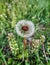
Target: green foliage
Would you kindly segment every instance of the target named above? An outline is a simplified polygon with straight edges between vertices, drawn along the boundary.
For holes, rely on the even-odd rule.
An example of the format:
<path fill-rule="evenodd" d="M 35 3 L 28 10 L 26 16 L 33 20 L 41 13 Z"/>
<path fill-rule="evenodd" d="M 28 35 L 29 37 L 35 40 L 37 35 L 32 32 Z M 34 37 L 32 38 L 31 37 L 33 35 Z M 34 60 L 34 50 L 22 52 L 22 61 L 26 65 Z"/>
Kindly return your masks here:
<path fill-rule="evenodd" d="M 2 65 L 3 61 L 5 65 L 8 65 L 6 64 L 11 65 L 22 65 L 23 63 L 23 57 L 25 61 L 25 65 L 30 65 L 30 59 L 28 61 L 29 56 L 31 58 L 31 62 L 32 64 L 31 65 L 47 65 L 45 64 L 50 65 L 50 57 L 49 59 L 50 53 L 50 0 L 0 0 L 0 58 L 1 56 L 0 61 L 0 65 Z M 19 37 L 16 32 L 15 29 L 16 24 L 19 20 L 23 20 L 21 19 L 30 20 L 35 24 L 35 28 L 34 39 L 37 40 L 35 39 L 40 39 L 41 35 L 44 35 L 46 39 L 44 43 L 45 44 L 45 48 L 48 60 L 48 63 L 46 63 L 42 49 L 42 45 L 41 42 L 39 46 L 38 44 L 38 48 L 37 46 L 36 43 L 34 47 L 36 46 L 37 47 L 36 49 L 32 48 L 34 49 L 31 49 L 31 53 L 29 52 L 28 51 L 29 49 L 24 50 L 23 45 L 23 38 Z M 2 50 L 5 46 L 6 48 L 7 43 L 9 45 L 11 50 L 9 52 L 7 51 L 9 53 L 4 54 L 5 51 L 2 51 L 1 53 L 1 48 Z M 12 56 L 13 54 L 12 58 L 10 57 L 9 57 L 11 52 Z M 7 60 L 5 59 L 7 56 L 8 59 Z M 33 45 L 35 43 L 34 41 Z M 30 53 L 31 55 L 28 54 Z"/>

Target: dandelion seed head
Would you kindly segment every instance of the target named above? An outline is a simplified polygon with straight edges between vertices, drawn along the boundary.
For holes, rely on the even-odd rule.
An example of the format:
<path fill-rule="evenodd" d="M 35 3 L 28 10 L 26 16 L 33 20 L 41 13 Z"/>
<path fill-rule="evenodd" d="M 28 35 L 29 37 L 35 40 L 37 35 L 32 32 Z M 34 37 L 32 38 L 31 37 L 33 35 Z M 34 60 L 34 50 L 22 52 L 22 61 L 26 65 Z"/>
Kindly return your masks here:
<path fill-rule="evenodd" d="M 33 35 L 34 33 L 34 28 L 35 28 L 33 23 L 30 21 L 24 20 L 19 21 L 16 25 L 16 31 L 19 36 L 24 37 L 29 37 Z M 23 25 L 25 28 L 22 30 Z M 27 28 L 28 26 L 28 30 Z M 27 30 L 26 31 L 26 29 L 27 29 Z"/>

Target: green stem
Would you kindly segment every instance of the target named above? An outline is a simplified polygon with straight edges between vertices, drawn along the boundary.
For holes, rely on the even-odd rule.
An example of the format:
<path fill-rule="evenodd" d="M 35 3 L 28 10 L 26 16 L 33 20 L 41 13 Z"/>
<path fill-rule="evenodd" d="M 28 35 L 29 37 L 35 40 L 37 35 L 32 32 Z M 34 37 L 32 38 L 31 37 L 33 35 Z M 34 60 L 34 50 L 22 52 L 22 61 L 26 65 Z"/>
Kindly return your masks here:
<path fill-rule="evenodd" d="M 0 49 L 0 54 L 3 60 L 5 65 L 7 65 L 7 63 L 4 56 L 1 52 L 1 51 Z"/>

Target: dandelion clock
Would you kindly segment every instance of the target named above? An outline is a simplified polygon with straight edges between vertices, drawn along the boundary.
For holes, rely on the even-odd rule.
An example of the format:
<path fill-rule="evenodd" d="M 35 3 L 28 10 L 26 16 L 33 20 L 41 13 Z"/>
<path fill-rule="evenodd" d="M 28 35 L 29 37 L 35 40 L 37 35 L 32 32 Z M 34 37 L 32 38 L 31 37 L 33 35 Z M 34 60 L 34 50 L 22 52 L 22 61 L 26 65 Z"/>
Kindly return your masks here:
<path fill-rule="evenodd" d="M 34 33 L 34 25 L 32 21 L 24 20 L 20 20 L 16 25 L 16 31 L 18 35 L 24 38 L 24 43 L 26 43 L 26 38 L 27 38 L 31 37 Z"/>

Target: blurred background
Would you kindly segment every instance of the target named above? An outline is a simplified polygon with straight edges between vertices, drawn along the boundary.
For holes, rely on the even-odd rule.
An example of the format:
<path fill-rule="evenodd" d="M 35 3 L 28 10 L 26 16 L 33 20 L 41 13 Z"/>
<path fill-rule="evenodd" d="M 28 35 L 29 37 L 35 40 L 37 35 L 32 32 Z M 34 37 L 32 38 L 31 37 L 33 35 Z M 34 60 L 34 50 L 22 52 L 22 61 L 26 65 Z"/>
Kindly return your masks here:
<path fill-rule="evenodd" d="M 50 0 L 0 0 L 0 65 L 50 65 Z M 33 22 L 35 26 L 35 30 L 36 32 L 34 34 L 34 38 L 33 36 L 34 40 L 33 41 L 34 47 L 35 48 L 31 49 L 31 54 L 29 54 L 28 49 L 29 51 L 28 47 L 26 50 L 23 50 L 23 38 L 17 35 L 15 28 L 15 26 L 18 22 L 20 20 L 29 20 Z M 44 35 L 45 36 L 45 40 L 44 45 L 47 58 L 47 62 L 44 56 L 43 49 L 41 48 L 43 48 L 41 43 L 39 42 L 40 43 L 37 48 L 37 42 L 34 42 L 39 39 L 40 40 L 41 35 Z M 23 59 L 24 56 L 24 61 Z"/>

